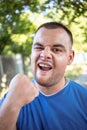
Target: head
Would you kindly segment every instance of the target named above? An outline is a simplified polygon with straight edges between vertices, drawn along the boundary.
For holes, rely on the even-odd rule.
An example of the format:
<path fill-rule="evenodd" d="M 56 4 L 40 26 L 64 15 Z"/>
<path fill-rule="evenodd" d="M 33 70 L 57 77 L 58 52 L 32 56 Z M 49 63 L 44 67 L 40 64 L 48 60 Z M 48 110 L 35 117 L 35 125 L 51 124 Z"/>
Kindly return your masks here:
<path fill-rule="evenodd" d="M 68 28 L 61 24 L 56 22 L 49 22 L 42 25 L 37 29 L 34 39 L 32 47 L 31 59 L 31 63 L 34 76 L 38 84 L 48 87 L 53 86 L 64 80 L 64 76 L 67 65 L 70 65 L 72 63 L 74 56 L 74 51 L 72 49 L 73 41 L 72 34 Z"/>

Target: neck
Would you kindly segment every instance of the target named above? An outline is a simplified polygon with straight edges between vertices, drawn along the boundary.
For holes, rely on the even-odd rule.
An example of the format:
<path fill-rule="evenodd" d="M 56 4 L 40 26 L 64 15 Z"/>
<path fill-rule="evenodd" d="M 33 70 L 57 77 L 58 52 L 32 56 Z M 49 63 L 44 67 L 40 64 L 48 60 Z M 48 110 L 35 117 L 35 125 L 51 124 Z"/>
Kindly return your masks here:
<path fill-rule="evenodd" d="M 58 92 L 64 88 L 67 82 L 66 78 L 64 78 L 61 80 L 55 85 L 48 87 L 42 86 L 37 83 L 36 84 L 37 87 L 40 92 L 46 95 L 50 95 L 54 94 Z"/>

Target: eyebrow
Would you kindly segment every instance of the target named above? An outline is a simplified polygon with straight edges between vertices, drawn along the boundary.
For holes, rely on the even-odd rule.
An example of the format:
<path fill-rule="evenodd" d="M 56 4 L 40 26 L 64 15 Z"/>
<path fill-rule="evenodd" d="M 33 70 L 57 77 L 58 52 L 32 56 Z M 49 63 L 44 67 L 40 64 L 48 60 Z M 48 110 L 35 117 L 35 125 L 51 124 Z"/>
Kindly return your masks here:
<path fill-rule="evenodd" d="M 64 45 L 58 43 L 58 44 L 53 45 L 53 47 L 60 47 L 64 49 L 65 51 L 66 49 Z"/>
<path fill-rule="evenodd" d="M 37 42 L 36 43 L 35 42 L 33 46 L 43 46 L 41 43 Z"/>
<path fill-rule="evenodd" d="M 59 43 L 54 44 L 52 47 L 60 47 L 64 49 L 65 52 L 66 50 L 65 46 Z M 41 43 L 37 42 L 36 43 L 35 42 L 33 46 L 41 46 L 42 48 L 43 45 Z"/>

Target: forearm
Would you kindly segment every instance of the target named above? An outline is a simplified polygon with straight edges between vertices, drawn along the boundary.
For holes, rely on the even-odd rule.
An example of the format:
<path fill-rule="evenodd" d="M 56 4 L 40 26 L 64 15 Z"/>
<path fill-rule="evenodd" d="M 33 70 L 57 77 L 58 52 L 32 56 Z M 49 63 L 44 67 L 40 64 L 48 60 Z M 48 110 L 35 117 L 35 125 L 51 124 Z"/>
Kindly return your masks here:
<path fill-rule="evenodd" d="M 19 74 L 17 75 L 12 79 L 10 84 L 9 87 L 8 94 L 7 94 L 5 99 L 1 106 L 0 111 L 0 130 L 14 130 L 16 129 L 16 125 L 18 117 L 21 107 L 25 106 L 24 105 L 29 103 L 34 100 L 37 95 L 38 97 L 38 91 L 34 84 L 32 83 L 28 77 L 22 74 Z"/>
<path fill-rule="evenodd" d="M 1 106 L 0 109 L 0 130 L 16 130 L 16 124 L 20 109 L 15 106 L 14 105 L 14 104 L 10 102 L 9 103 L 6 99 Z"/>

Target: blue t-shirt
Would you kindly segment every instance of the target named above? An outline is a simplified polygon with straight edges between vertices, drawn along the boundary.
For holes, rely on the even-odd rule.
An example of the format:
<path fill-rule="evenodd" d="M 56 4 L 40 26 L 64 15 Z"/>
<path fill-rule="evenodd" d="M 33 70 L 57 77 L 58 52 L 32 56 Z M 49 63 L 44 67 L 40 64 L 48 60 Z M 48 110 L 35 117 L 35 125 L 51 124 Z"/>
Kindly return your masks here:
<path fill-rule="evenodd" d="M 73 81 L 69 81 L 65 87 L 61 90 L 55 94 L 47 96 L 43 94 L 40 92 L 38 97 L 37 97 L 30 103 L 21 108 L 18 119 L 17 124 L 17 130 L 87 130 L 87 89 L 81 86 Z"/>

